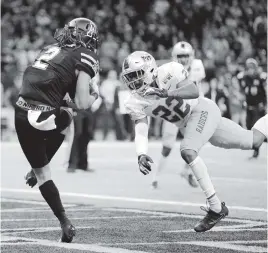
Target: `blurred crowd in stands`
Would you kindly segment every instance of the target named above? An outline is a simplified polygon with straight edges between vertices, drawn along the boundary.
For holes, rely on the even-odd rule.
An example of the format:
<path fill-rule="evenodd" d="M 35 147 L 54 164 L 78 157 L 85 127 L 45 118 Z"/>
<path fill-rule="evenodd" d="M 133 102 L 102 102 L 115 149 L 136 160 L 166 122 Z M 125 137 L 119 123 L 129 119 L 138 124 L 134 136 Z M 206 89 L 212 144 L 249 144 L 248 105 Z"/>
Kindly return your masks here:
<path fill-rule="evenodd" d="M 80 16 L 92 19 L 98 25 L 101 38 L 101 45 L 99 50 L 101 71 L 100 80 L 102 99 L 93 109 L 94 120 L 95 120 L 93 129 L 99 128 L 103 129 L 103 139 L 107 137 L 110 128 L 114 127 L 117 139 L 122 140 L 130 138 L 132 133 L 130 119 L 119 110 L 119 94 L 124 88 L 118 78 L 123 59 L 131 52 L 137 50 L 144 50 L 150 52 L 158 60 L 169 59 L 172 46 L 177 42 L 184 40 L 189 42 L 195 50 L 195 57 L 203 60 L 206 72 L 206 78 L 202 85 L 205 94 L 216 94 L 221 99 L 220 107 L 226 117 L 230 117 L 228 110 L 228 101 L 233 95 L 233 88 L 237 85 L 232 77 L 243 71 L 246 59 L 252 57 L 257 60 L 260 70 L 266 70 L 267 58 L 267 27 L 266 0 L 121 0 L 11 0 L 2 2 L 1 45 L 1 85 L 2 107 L 11 108 L 15 102 L 24 69 L 32 62 L 39 51 L 43 46 L 54 42 L 53 35 L 56 29 L 65 25 L 69 20 Z M 151 135 L 156 137 L 160 135 L 158 122 L 156 128 L 152 128 Z M 242 103 L 238 99 L 236 103 Z"/>

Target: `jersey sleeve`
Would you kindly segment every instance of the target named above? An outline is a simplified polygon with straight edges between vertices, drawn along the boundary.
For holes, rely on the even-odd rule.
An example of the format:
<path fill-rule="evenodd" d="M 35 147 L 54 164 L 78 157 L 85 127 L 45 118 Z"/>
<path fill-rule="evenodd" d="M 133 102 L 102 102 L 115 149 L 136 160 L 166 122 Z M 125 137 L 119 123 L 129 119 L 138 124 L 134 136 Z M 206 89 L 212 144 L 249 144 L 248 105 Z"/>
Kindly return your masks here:
<path fill-rule="evenodd" d="M 91 79 L 92 78 L 98 74 L 99 70 L 99 63 L 98 56 L 93 52 L 85 48 L 82 48 L 82 47 L 76 51 L 76 61 L 75 68 L 79 70 L 83 71 L 90 75 Z"/>
<path fill-rule="evenodd" d="M 125 100 L 124 104 L 126 113 L 130 115 L 133 121 L 138 120 L 145 118 L 147 116 L 145 112 L 144 111 L 144 106 L 136 99 L 132 96 L 131 96 L 126 100 Z"/>
<path fill-rule="evenodd" d="M 175 83 L 171 86 L 173 86 L 172 88 L 174 89 L 179 88 L 179 83 L 187 78 L 188 78 L 189 74 L 187 70 L 186 70 L 182 64 L 176 62 L 172 62 L 172 71 L 175 78 Z"/>

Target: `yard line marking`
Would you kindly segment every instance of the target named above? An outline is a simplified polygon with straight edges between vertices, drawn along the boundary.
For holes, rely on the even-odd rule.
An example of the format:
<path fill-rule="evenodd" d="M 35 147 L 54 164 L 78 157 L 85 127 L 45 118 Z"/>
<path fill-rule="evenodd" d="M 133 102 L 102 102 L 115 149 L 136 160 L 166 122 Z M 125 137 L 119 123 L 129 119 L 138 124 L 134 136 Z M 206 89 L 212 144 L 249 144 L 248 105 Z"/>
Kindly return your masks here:
<path fill-rule="evenodd" d="M 222 226 L 214 227 L 210 230 L 206 232 L 227 231 L 245 231 L 243 230 L 259 231 L 266 230 L 267 228 L 267 223 L 265 222 L 252 222 L 252 223 L 236 225 L 224 226 Z M 191 229 L 185 229 L 183 230 L 175 230 L 161 231 L 164 233 L 186 233 L 195 232 Z M 266 226 L 266 228 L 254 228 L 257 226 Z M 259 230 L 256 229 L 261 229 Z"/>
<path fill-rule="evenodd" d="M 0 213 L 14 213 L 12 212 L 16 213 L 29 212 L 45 212 L 50 211 L 52 210 L 47 207 L 43 207 L 43 209 L 40 209 L 40 207 L 35 207 L 37 208 L 16 208 L 6 209 L 2 209 L 1 208 Z"/>
<path fill-rule="evenodd" d="M 266 248 L 258 246 L 254 246 L 236 245 L 239 243 L 243 244 L 246 242 L 246 244 L 253 243 L 255 243 L 255 241 L 238 241 L 239 242 L 233 244 L 232 241 L 186 241 L 178 242 L 175 241 L 171 242 L 159 242 L 129 243 L 122 243 L 106 244 L 102 244 L 100 245 L 113 246 L 117 246 L 123 245 L 136 246 L 163 245 L 176 244 L 189 245 L 193 245 L 207 247 L 233 250 L 236 251 L 253 252 L 260 253 L 267 252 Z M 257 242 L 260 243 L 264 243 L 267 241 L 265 240 L 261 240 Z"/>
<path fill-rule="evenodd" d="M 193 214 L 187 214 L 170 212 L 152 211 L 143 210 L 137 209 L 133 209 L 115 208 L 102 208 L 102 210 L 111 211 L 134 212 L 133 213 L 147 214 L 156 215 L 154 214 L 163 215 L 167 215 L 167 214 L 171 217 L 183 217 L 187 218 L 200 219 L 204 218 L 204 216 Z M 259 221 L 247 219 L 229 218 L 224 218 L 224 221 L 232 222 L 237 223 L 244 223 L 248 224 L 253 222 L 255 224 L 263 225 L 268 224 L 264 221 Z"/>
<path fill-rule="evenodd" d="M 231 229 L 233 228 L 222 229 L 218 227 L 217 227 L 207 231 L 206 232 L 206 233 L 215 232 L 232 232 L 249 231 L 265 231 L 268 229 L 266 228 L 237 228 Z M 161 231 L 164 233 L 197 233 L 192 229 L 184 229 L 186 230 L 182 230 L 166 231 Z"/>
<path fill-rule="evenodd" d="M 80 197 L 89 199 L 110 200 L 116 201 L 131 202 L 145 203 L 158 204 L 167 205 L 184 206 L 199 207 L 205 204 L 201 203 L 182 202 L 174 201 L 167 201 L 163 200 L 151 199 L 136 198 L 119 196 L 103 195 L 86 194 L 80 193 L 64 192 L 60 192 L 61 196 L 74 197 Z M 248 211 L 257 212 L 267 212 L 267 209 L 263 208 L 248 207 L 242 206 L 228 206 L 229 209 Z M 35 190 L 18 189 L 6 188 L 1 188 L 2 193 L 3 192 L 15 192 L 31 194 L 40 194 L 40 192 Z"/>
<path fill-rule="evenodd" d="M 5 198 L 1 198 L 1 202 L 14 203 L 18 203 L 33 204 L 40 205 L 44 206 L 43 205 L 47 206 L 47 203 L 43 201 L 33 201 L 13 199 Z"/>
<path fill-rule="evenodd" d="M 22 240 L 27 242 L 17 243 L 13 243 L 14 246 L 17 245 L 23 245 L 27 244 L 34 245 L 45 246 L 50 247 L 54 247 L 66 249 L 70 249 L 87 251 L 91 251 L 99 253 L 147 253 L 149 252 L 142 251 L 132 250 L 121 248 L 103 246 L 95 244 L 89 244 L 69 243 L 64 243 L 47 240 L 39 239 L 31 239 L 23 237 L 8 237 L 4 236 L 3 235 L 1 243 L 3 247 L 5 244 L 5 239 L 6 241 L 6 245 L 10 245 L 13 244 L 9 242 L 13 241 L 11 239 L 16 240 Z"/>
<path fill-rule="evenodd" d="M 58 226 L 56 227 L 34 227 L 18 228 L 0 229 L 0 231 L 1 233 L 10 234 L 25 233 L 29 232 L 38 233 L 52 231 L 59 231 L 62 229 Z M 95 228 L 94 226 L 76 226 L 77 229 L 88 229 Z"/>
<path fill-rule="evenodd" d="M 4 209 L 0 210 L 0 213 L 10 213 L 14 212 L 15 213 L 20 212 L 18 213 L 25 212 L 51 212 L 51 209 L 49 207 L 45 207 L 41 209 L 39 208 L 41 207 L 38 207 L 34 208 L 18 208 Z M 71 209 L 67 209 L 67 208 L 65 209 L 69 211 L 68 212 L 84 211 L 97 210 L 101 210 L 96 208 L 91 207 L 93 208 L 83 208 Z M 73 207 L 72 205 L 71 207 Z"/>
<path fill-rule="evenodd" d="M 162 218 L 170 218 L 170 215 L 162 216 L 164 215 L 156 215 L 146 216 L 138 215 L 136 216 L 98 216 L 76 217 L 72 217 L 71 220 L 99 220 L 106 219 L 110 220 L 117 219 L 135 219 L 135 218 L 139 219 L 143 218 L 147 219 Z M 34 221 L 50 221 L 54 222 L 54 219 L 48 218 L 49 219 L 43 218 L 31 218 L 29 219 L 1 219 L 1 222 L 20 222 L 27 221 L 25 222 Z"/>

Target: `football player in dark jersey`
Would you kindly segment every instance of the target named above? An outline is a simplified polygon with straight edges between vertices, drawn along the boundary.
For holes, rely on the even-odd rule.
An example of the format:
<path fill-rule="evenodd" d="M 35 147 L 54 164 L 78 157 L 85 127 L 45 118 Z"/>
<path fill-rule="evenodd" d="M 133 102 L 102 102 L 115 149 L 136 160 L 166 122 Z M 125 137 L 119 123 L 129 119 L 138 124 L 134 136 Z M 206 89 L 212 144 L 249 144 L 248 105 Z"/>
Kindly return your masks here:
<path fill-rule="evenodd" d="M 258 119 L 265 115 L 265 110 L 267 102 L 266 99 L 266 85 L 267 73 L 258 71 L 258 64 L 256 60 L 252 58 L 248 58 L 246 62 L 246 67 L 245 72 L 241 72 L 237 75 L 242 91 L 245 95 L 246 101 L 246 124 L 248 129 L 251 129 Z M 259 153 L 259 149 L 255 149 L 253 155 L 254 158 L 258 157 Z"/>
<path fill-rule="evenodd" d="M 71 122 L 73 114 L 72 108 L 78 110 L 83 110 L 89 108 L 98 96 L 98 89 L 90 80 L 99 72 L 99 63 L 97 53 L 99 41 L 97 28 L 94 22 L 85 18 L 78 18 L 71 21 L 62 29 L 57 31 L 54 37 L 57 43 L 44 48 L 31 66 L 26 69 L 24 73 L 22 86 L 16 103 L 15 116 L 15 126 L 20 145 L 32 169 L 26 176 L 27 183 L 33 186 L 38 183 L 40 191 L 42 195 L 59 221 L 61 226 L 62 231 L 61 242 L 71 242 L 75 233 L 75 229 L 66 214 L 60 198 L 59 192 L 51 177 L 49 163 L 61 145 L 64 139 L 64 130 L 68 127 Z M 68 93 L 72 101 L 67 102 L 63 99 Z"/>

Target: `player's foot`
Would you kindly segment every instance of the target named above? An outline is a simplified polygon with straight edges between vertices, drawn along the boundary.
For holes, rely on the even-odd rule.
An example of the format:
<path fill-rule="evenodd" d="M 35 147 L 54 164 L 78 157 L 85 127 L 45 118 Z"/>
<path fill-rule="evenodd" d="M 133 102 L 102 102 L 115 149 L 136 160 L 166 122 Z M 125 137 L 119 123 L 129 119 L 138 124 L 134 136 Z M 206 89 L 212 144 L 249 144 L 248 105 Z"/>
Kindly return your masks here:
<path fill-rule="evenodd" d="M 87 168 L 81 167 L 77 167 L 77 169 L 87 172 L 94 172 L 95 170 L 91 168 L 85 167 Z"/>
<path fill-rule="evenodd" d="M 27 184 L 32 188 L 37 184 L 37 179 L 32 169 L 31 171 L 27 173 L 25 177 L 26 183 Z"/>
<path fill-rule="evenodd" d="M 222 209 L 220 213 L 217 213 L 213 211 L 202 206 L 201 205 L 201 210 L 203 210 L 208 213 L 206 215 L 194 228 L 194 230 L 197 232 L 204 232 L 209 230 L 216 225 L 219 221 L 227 216 L 228 216 L 229 211 L 224 202 L 222 202 L 221 205 L 222 205 Z"/>
<path fill-rule="evenodd" d="M 253 158 L 257 158 L 259 155 L 259 149 L 255 149 L 253 153 L 252 159 Z"/>
<path fill-rule="evenodd" d="M 155 189 L 159 188 L 158 187 L 158 181 L 153 181 L 152 183 L 152 187 Z"/>
<path fill-rule="evenodd" d="M 198 187 L 198 183 L 195 177 L 189 169 L 190 168 L 184 168 L 180 175 L 181 175 L 182 178 L 186 179 L 186 180 L 189 184 L 192 187 L 196 188 Z M 188 166 L 187 164 L 186 166 Z"/>
<path fill-rule="evenodd" d="M 74 237 L 76 233 L 76 229 L 75 228 L 71 223 L 69 220 L 65 222 L 66 223 L 61 224 L 62 234 L 60 241 L 60 242 L 64 242 L 68 243 L 72 242 L 73 238 Z"/>
<path fill-rule="evenodd" d="M 74 173 L 76 169 L 75 167 L 68 167 L 67 170 L 68 173 Z"/>

